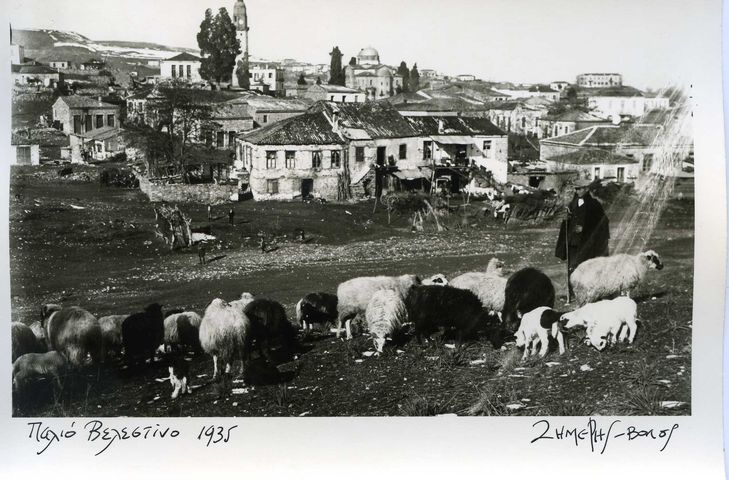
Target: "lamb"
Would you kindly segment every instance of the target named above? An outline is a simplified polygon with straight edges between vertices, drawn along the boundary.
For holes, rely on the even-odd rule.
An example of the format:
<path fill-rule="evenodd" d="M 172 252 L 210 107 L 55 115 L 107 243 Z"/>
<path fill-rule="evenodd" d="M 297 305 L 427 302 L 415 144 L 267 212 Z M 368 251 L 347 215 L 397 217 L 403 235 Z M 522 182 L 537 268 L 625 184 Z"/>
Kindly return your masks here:
<path fill-rule="evenodd" d="M 544 357 L 548 351 L 550 337 L 557 339 L 560 355 L 565 354 L 564 338 L 560 328 L 560 319 L 562 314 L 553 310 L 548 307 L 539 307 L 523 315 L 520 326 L 516 333 L 516 346 L 525 348 L 522 359 L 526 359 L 529 354 L 535 355 L 537 345 L 542 344 L 539 353 L 540 357 Z"/>
<path fill-rule="evenodd" d="M 238 311 L 245 312 L 245 307 L 255 299 L 255 296 L 251 293 L 245 292 L 241 294 L 240 299 L 229 302 L 232 307 L 240 310 Z"/>
<path fill-rule="evenodd" d="M 152 362 L 154 361 L 155 353 L 158 348 L 164 341 L 164 318 L 161 305 L 154 303 L 145 308 L 145 311 L 133 314 L 124 319 L 122 323 L 122 336 L 125 358 L 130 366 L 141 359 L 142 363 L 148 359 Z"/>
<path fill-rule="evenodd" d="M 299 324 L 304 331 L 311 330 L 313 323 L 326 324 L 334 321 L 337 317 L 337 311 L 338 299 L 336 295 L 323 292 L 316 292 L 305 295 L 296 305 L 296 317 Z"/>
<path fill-rule="evenodd" d="M 346 328 L 346 336 L 348 340 L 352 338 L 351 329 L 351 320 L 358 315 L 364 315 L 367 306 L 373 294 L 378 290 L 388 288 L 397 291 L 404 298 L 411 286 L 422 284 L 420 280 L 416 275 L 404 275 L 397 277 L 382 276 L 368 277 L 358 277 L 339 284 L 337 291 L 338 304 L 337 333 L 337 339 L 340 335 L 343 321 Z"/>
<path fill-rule="evenodd" d="M 200 351 L 199 329 L 202 319 L 196 312 L 189 311 L 168 315 L 164 320 L 164 343 L 165 351 L 182 348 L 192 349 L 196 352 Z"/>
<path fill-rule="evenodd" d="M 423 280 L 422 285 L 437 285 L 442 286 L 450 284 L 447 279 L 444 275 L 439 273 L 434 275 L 427 279 Z"/>
<path fill-rule="evenodd" d="M 248 355 L 250 347 L 250 321 L 246 315 L 223 300 L 216 297 L 206 308 L 199 329 L 199 339 L 201 347 L 205 352 L 213 357 L 214 364 L 213 379 L 218 378 L 218 361 L 222 362 L 225 366 L 225 374 L 229 373 L 233 362 L 238 359 L 241 363 L 240 374 L 244 374 L 244 361 Z"/>
<path fill-rule="evenodd" d="M 463 341 L 472 337 L 481 329 L 485 329 L 489 340 L 495 348 L 500 348 L 505 338 L 504 332 L 496 317 L 490 315 L 482 306 L 480 301 L 472 292 L 449 286 L 414 286 L 409 291 L 405 301 L 408 320 L 413 324 L 418 341 L 422 343 L 423 338 L 428 337 L 441 328 L 446 331 L 455 330 L 457 347 L 461 345 Z"/>
<path fill-rule="evenodd" d="M 44 322 L 49 349 L 57 351 L 64 355 L 72 366 L 78 367 L 84 364 L 89 355 L 92 363 L 96 364 L 102 360 L 103 354 L 103 341 L 101 329 L 98 321 L 94 315 L 79 307 L 74 306 L 62 308 L 52 313 Z"/>
<path fill-rule="evenodd" d="M 610 300 L 604 300 L 585 305 L 571 312 L 561 315 L 560 322 L 566 330 L 578 327 L 587 327 L 587 341 L 598 350 L 603 350 L 606 346 L 614 344 L 618 341 L 627 341 L 629 345 L 633 343 L 637 330 L 637 303 L 628 297 L 620 297 Z"/>
<path fill-rule="evenodd" d="M 391 289 L 384 289 L 376 291 L 367 306 L 365 315 L 368 329 L 373 339 L 377 354 L 381 354 L 387 337 L 392 337 L 398 333 L 402 326 L 406 322 L 407 316 L 405 304 L 399 292 Z"/>
<path fill-rule="evenodd" d="M 11 358 L 13 362 L 19 357 L 27 353 L 40 353 L 43 351 L 38 341 L 31 328 L 20 322 L 11 322 Z"/>
<path fill-rule="evenodd" d="M 99 323 L 102 333 L 102 338 L 104 347 L 105 357 L 109 357 L 112 352 L 117 355 L 121 354 L 123 345 L 122 338 L 122 322 L 130 315 L 112 315 L 99 318 Z"/>
<path fill-rule="evenodd" d="M 503 262 L 493 257 L 489 262 L 486 272 L 467 272 L 451 280 L 450 285 L 454 287 L 472 291 L 479 299 L 485 308 L 491 312 L 499 314 L 504 309 L 505 293 L 507 279 L 502 276 L 503 272 Z"/>
<path fill-rule="evenodd" d="M 65 373 L 67 366 L 67 360 L 59 351 L 52 351 L 44 353 L 28 353 L 21 356 L 15 360 L 13 364 L 12 379 L 13 388 L 20 393 L 28 382 L 36 377 L 51 376 L 60 390 L 61 384 L 60 379 Z"/>
<path fill-rule="evenodd" d="M 297 345 L 296 328 L 288 321 L 284 307 L 278 302 L 267 299 L 256 299 L 247 305 L 244 313 L 249 318 L 251 327 L 249 337 L 251 342 L 255 341 L 260 353 L 263 354 L 264 346 L 268 358 L 270 358 L 271 343 L 278 340 L 287 358 L 294 356 Z"/>
<path fill-rule="evenodd" d="M 573 272 L 570 279 L 575 295 L 576 302 L 580 306 L 606 298 L 612 298 L 619 295 L 629 295 L 630 291 L 641 283 L 649 269 L 661 270 L 663 266 L 657 253 L 652 250 L 635 255 L 619 254 L 607 257 L 597 257 L 581 263 Z"/>
<path fill-rule="evenodd" d="M 555 290 L 551 280 L 547 275 L 535 268 L 524 268 L 513 274 L 508 280 L 505 287 L 504 307 L 502 311 L 502 316 L 506 329 L 510 332 L 514 332 L 518 329 L 520 320 L 522 315 L 540 306 L 553 307 L 555 299 Z"/>

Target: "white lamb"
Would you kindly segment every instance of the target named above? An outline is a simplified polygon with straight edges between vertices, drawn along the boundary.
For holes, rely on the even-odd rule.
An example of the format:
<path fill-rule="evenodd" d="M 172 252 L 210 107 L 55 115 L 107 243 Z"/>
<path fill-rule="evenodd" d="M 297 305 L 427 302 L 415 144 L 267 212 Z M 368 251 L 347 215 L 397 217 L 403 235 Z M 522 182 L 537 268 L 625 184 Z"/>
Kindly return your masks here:
<path fill-rule="evenodd" d="M 601 299 L 614 297 L 618 295 L 629 295 L 630 291 L 642 282 L 647 271 L 654 268 L 660 271 L 663 267 L 660 258 L 656 252 L 650 250 L 636 255 L 619 254 L 607 257 L 597 257 L 586 261 L 580 264 L 571 275 L 570 280 L 574 291 L 577 304 L 581 306 Z"/>
<path fill-rule="evenodd" d="M 450 285 L 454 287 L 472 291 L 479 299 L 487 310 L 493 313 L 499 313 L 503 310 L 505 299 L 505 290 L 507 278 L 503 277 L 503 262 L 496 258 L 492 258 L 489 263 L 485 272 L 467 272 L 451 280 Z"/>
<path fill-rule="evenodd" d="M 620 297 L 610 300 L 604 300 L 586 305 L 572 312 L 563 314 L 559 321 L 565 329 L 571 329 L 577 327 L 585 327 L 587 331 L 586 340 L 598 350 L 602 350 L 607 346 L 612 345 L 618 342 L 627 340 L 629 344 L 633 343 L 637 329 L 637 306 L 634 300 L 627 297 Z"/>
<path fill-rule="evenodd" d="M 517 347 L 524 347 L 523 360 L 530 354 L 534 355 L 536 352 L 537 345 L 541 345 L 539 353 L 540 357 L 544 357 L 547 354 L 549 345 L 549 337 L 556 338 L 561 356 L 565 351 L 563 334 L 559 328 L 559 322 L 561 314 L 548 307 L 539 307 L 523 315 L 520 326 L 516 333 L 516 343 Z"/>
<path fill-rule="evenodd" d="M 444 275 L 439 273 L 432 276 L 422 281 L 422 285 L 431 285 L 444 286 L 449 284 L 448 280 Z"/>
<path fill-rule="evenodd" d="M 399 292 L 391 289 L 383 289 L 375 292 L 367 306 L 365 315 L 369 332 L 372 336 L 374 344 L 378 354 L 382 353 L 386 339 L 398 331 L 406 320 L 407 316 L 405 304 Z"/>

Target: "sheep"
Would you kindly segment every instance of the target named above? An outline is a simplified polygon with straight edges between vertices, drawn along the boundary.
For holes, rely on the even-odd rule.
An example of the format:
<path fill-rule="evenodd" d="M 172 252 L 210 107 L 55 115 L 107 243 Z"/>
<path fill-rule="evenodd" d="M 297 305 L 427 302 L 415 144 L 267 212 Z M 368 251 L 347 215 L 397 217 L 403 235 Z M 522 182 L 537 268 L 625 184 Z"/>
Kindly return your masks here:
<path fill-rule="evenodd" d="M 492 313 L 500 315 L 504 307 L 505 296 L 505 290 L 507 279 L 502 276 L 503 272 L 503 262 L 493 257 L 489 262 L 486 272 L 467 272 L 451 280 L 450 285 L 454 287 L 472 291 L 479 299 L 482 303 L 484 307 Z"/>
<path fill-rule="evenodd" d="M 542 358 L 547 354 L 549 345 L 549 337 L 555 338 L 558 343 L 560 356 L 565 353 L 564 338 L 560 326 L 561 313 L 555 311 L 548 307 L 543 306 L 535 309 L 523 315 L 520 326 L 516 333 L 516 346 L 525 348 L 522 359 L 526 359 L 529 354 L 534 355 L 538 344 L 541 344 L 539 354 Z"/>
<path fill-rule="evenodd" d="M 334 321 L 337 317 L 337 313 L 338 299 L 336 295 L 323 292 L 316 292 L 305 295 L 296 305 L 296 318 L 298 323 L 304 331 L 311 330 L 313 323 L 326 324 Z"/>
<path fill-rule="evenodd" d="M 244 374 L 244 361 L 248 355 L 250 347 L 250 321 L 244 313 L 237 309 L 232 307 L 222 299 L 216 298 L 206 307 L 199 329 L 199 340 L 203 351 L 213 357 L 214 366 L 213 379 L 218 377 L 218 361 L 225 365 L 225 374 L 229 373 L 233 362 L 238 359 L 241 363 L 240 374 Z"/>
<path fill-rule="evenodd" d="M 400 329 L 407 318 L 407 314 L 404 302 L 399 292 L 391 289 L 382 289 L 375 292 L 367 306 L 365 314 L 368 329 L 372 337 L 377 354 L 382 353 L 386 338 L 394 336 Z"/>
<path fill-rule="evenodd" d="M 422 285 L 433 285 L 442 286 L 450 284 L 447 279 L 444 275 L 439 273 L 434 275 L 427 279 L 423 280 Z"/>
<path fill-rule="evenodd" d="M 67 360 L 59 351 L 52 351 L 44 353 L 26 353 L 15 360 L 13 364 L 12 379 L 13 388 L 19 393 L 22 392 L 24 386 L 31 380 L 38 377 L 51 376 L 60 390 L 61 386 L 60 378 L 64 375 L 67 367 Z"/>
<path fill-rule="evenodd" d="M 459 347 L 464 340 L 474 335 L 482 328 L 486 329 L 487 337 L 495 348 L 501 348 L 505 337 L 504 332 L 495 316 L 489 315 L 482 305 L 479 299 L 472 292 L 449 286 L 413 286 L 409 291 L 405 300 L 407 318 L 412 323 L 419 343 L 441 328 L 445 330 L 456 330 L 456 343 Z"/>
<path fill-rule="evenodd" d="M 622 341 L 627 341 L 629 345 L 633 343 L 637 330 L 637 303 L 628 297 L 619 297 L 611 300 L 604 300 L 585 305 L 571 312 L 563 314 L 560 319 L 563 328 L 567 330 L 578 327 L 585 327 L 587 331 L 587 341 L 597 349 L 601 351 L 607 346 Z"/>
<path fill-rule="evenodd" d="M 651 269 L 661 270 L 663 266 L 657 253 L 651 250 L 635 255 L 619 254 L 606 257 L 598 257 L 587 260 L 579 265 L 570 276 L 570 282 L 574 290 L 576 303 L 580 306 L 606 298 L 611 298 L 622 294 L 629 295 L 630 291 L 642 282 L 647 271 Z"/>
<path fill-rule="evenodd" d="M 167 316 L 164 320 L 164 343 L 165 351 L 176 349 L 180 347 L 192 349 L 196 352 L 200 350 L 199 335 L 199 329 L 202 319 L 196 312 L 189 311 L 187 312 L 176 313 Z"/>
<path fill-rule="evenodd" d="M 41 353 L 42 349 L 35 335 L 30 327 L 20 322 L 11 322 L 11 358 L 13 362 L 19 357 L 27 353 Z"/>
<path fill-rule="evenodd" d="M 188 383 L 190 376 L 188 362 L 178 355 L 173 355 L 168 357 L 167 358 L 167 363 L 169 375 L 170 376 L 156 380 L 159 382 L 166 382 L 168 379 L 173 387 L 173 391 L 171 395 L 171 399 L 176 399 L 180 394 L 191 393 L 190 387 Z"/>
<path fill-rule="evenodd" d="M 121 354 L 123 345 L 122 338 L 122 322 L 130 315 L 112 315 L 99 318 L 99 323 L 102 333 L 102 338 L 104 347 L 105 357 L 109 357 L 112 352 L 117 355 Z"/>
<path fill-rule="evenodd" d="M 270 358 L 271 342 L 278 340 L 287 358 L 294 356 L 297 345 L 296 328 L 288 321 L 284 307 L 278 302 L 271 300 L 258 298 L 247 305 L 244 312 L 250 321 L 250 341 L 256 341 L 259 352 L 263 355 L 265 345 L 266 357 Z M 250 350 L 246 353 L 250 355 Z"/>
<path fill-rule="evenodd" d="M 72 366 L 79 367 L 85 363 L 87 356 L 90 356 L 92 364 L 96 364 L 102 360 L 103 354 L 103 341 L 101 329 L 98 321 L 95 316 L 80 307 L 73 306 L 62 308 L 50 314 L 44 323 L 49 349 L 56 350 L 65 356 L 68 361 Z"/>
<path fill-rule="evenodd" d="M 49 349 L 48 348 L 45 329 L 43 327 L 42 322 L 38 321 L 34 321 L 30 326 L 31 329 L 36 338 L 38 344 L 42 350 L 41 354 Z"/>
<path fill-rule="evenodd" d="M 61 310 L 61 306 L 57 304 L 45 304 L 41 306 L 41 314 L 40 321 L 42 322 L 48 318 L 49 318 L 51 314 L 57 311 Z"/>
<path fill-rule="evenodd" d="M 502 311 L 502 316 L 506 329 L 510 332 L 514 332 L 518 329 L 520 319 L 523 314 L 541 306 L 553 308 L 555 299 L 555 290 L 551 280 L 546 274 L 534 268 L 524 268 L 513 274 L 508 280 L 505 287 L 504 307 Z"/>
<path fill-rule="evenodd" d="M 130 366 L 137 361 L 141 360 L 143 362 L 149 359 L 150 363 L 154 361 L 155 353 L 158 348 L 164 341 L 164 318 L 161 305 L 154 303 L 145 308 L 145 311 L 133 314 L 124 319 L 122 323 L 122 338 L 125 357 L 128 365 Z"/>
<path fill-rule="evenodd" d="M 383 276 L 367 277 L 359 277 L 340 283 L 337 290 L 338 306 L 337 329 L 336 337 L 340 337 L 342 324 L 344 321 L 346 329 L 346 336 L 348 340 L 352 338 L 351 329 L 351 320 L 359 314 L 364 314 L 367 306 L 373 294 L 379 289 L 390 288 L 400 293 L 401 297 L 405 297 L 410 287 L 421 284 L 420 279 L 415 275 L 403 275 L 398 277 Z"/>

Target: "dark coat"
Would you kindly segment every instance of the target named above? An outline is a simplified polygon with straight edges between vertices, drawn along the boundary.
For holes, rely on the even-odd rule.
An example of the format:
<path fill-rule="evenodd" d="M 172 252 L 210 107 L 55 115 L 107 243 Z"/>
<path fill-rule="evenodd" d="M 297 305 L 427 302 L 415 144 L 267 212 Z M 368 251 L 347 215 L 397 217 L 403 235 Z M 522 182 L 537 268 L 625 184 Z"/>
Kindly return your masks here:
<path fill-rule="evenodd" d="M 569 244 L 569 263 L 572 268 L 587 260 L 596 257 L 609 255 L 608 245 L 609 237 L 609 221 L 600 202 L 592 197 L 588 191 L 583 198 L 584 202 L 582 206 L 578 206 L 578 198 L 576 194 L 569 205 L 570 213 L 568 219 L 562 221 L 555 251 L 555 255 L 562 260 L 568 260 L 567 243 Z M 569 242 L 567 242 L 566 236 L 567 234 Z"/>

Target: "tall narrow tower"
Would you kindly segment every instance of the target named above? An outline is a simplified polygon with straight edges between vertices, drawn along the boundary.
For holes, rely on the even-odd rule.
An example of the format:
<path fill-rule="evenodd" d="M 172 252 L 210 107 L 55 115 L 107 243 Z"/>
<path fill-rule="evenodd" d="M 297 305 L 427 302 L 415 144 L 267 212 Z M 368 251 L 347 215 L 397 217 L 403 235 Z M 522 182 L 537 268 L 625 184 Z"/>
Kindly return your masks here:
<path fill-rule="evenodd" d="M 248 31 L 249 31 L 246 6 L 243 0 L 237 0 L 234 6 L 233 13 L 233 21 L 237 30 L 236 35 L 240 43 L 241 49 L 241 54 L 236 59 L 236 66 L 239 61 L 247 62 L 249 58 L 248 37 Z M 234 68 L 233 83 L 240 87 L 239 83 L 235 74 L 235 70 Z"/>

